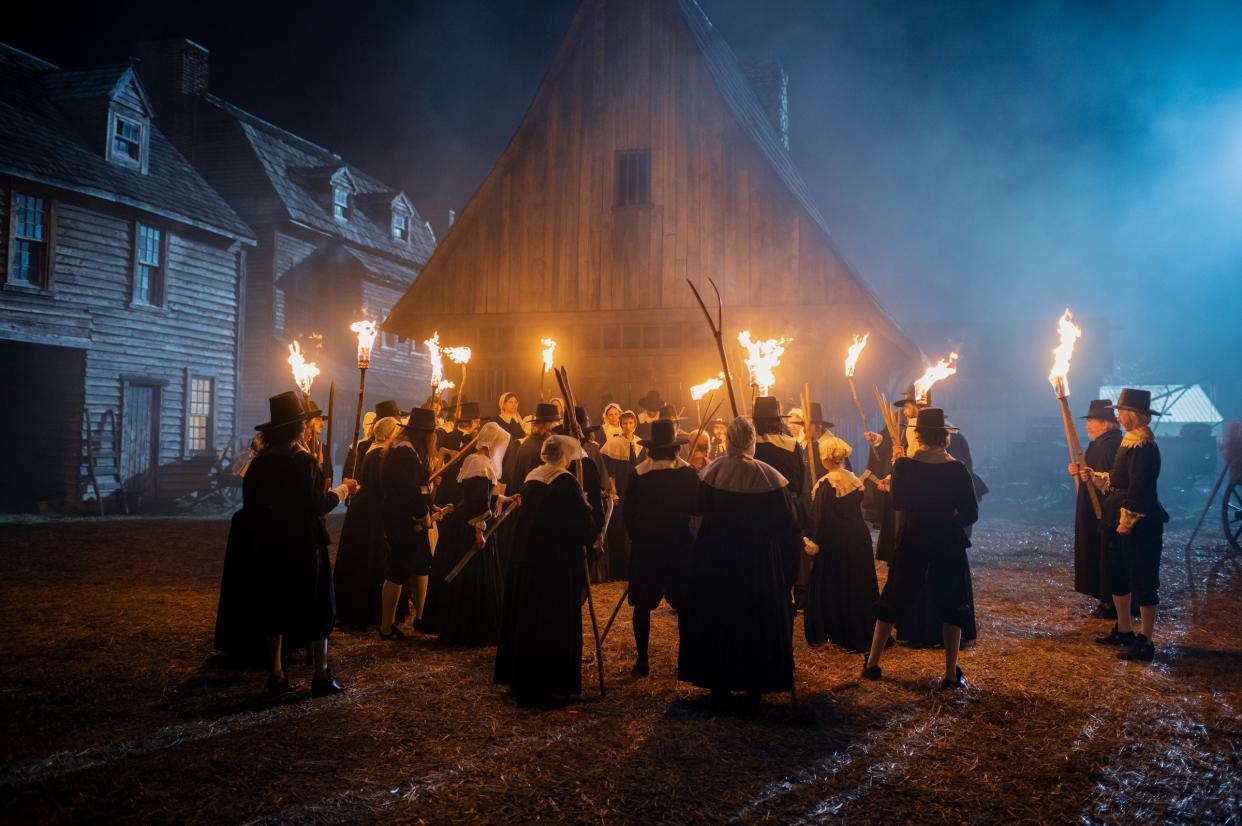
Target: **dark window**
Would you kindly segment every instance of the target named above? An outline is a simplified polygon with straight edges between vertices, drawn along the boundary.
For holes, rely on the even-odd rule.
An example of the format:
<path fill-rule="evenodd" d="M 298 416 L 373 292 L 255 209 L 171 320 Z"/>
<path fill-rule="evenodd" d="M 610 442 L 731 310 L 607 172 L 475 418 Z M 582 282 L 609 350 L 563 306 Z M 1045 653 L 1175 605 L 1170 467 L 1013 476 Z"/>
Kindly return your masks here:
<path fill-rule="evenodd" d="M 163 285 L 163 233 L 159 229 L 139 223 L 137 227 L 137 243 L 133 298 L 136 303 L 155 305 L 161 304 Z"/>
<path fill-rule="evenodd" d="M 341 187 L 335 187 L 333 191 L 333 201 L 334 217 L 339 220 L 348 221 L 351 215 L 351 197 L 349 191 Z"/>
<path fill-rule="evenodd" d="M 669 349 L 677 349 L 681 347 L 681 327 L 678 325 L 666 325 L 663 329 L 663 347 Z"/>
<path fill-rule="evenodd" d="M 213 449 L 212 426 L 214 402 L 214 380 L 210 378 L 201 378 L 193 377 L 190 382 L 189 399 L 187 410 L 187 433 L 186 437 L 187 449 L 191 452 L 205 452 Z"/>
<path fill-rule="evenodd" d="M 661 328 L 657 326 L 647 326 L 643 328 L 642 338 L 643 340 L 643 347 L 647 349 L 659 349 L 661 346 Z"/>
<path fill-rule="evenodd" d="M 515 331 L 513 327 L 501 327 L 497 329 L 497 339 L 498 349 L 503 352 L 513 351 L 515 338 Z"/>
<path fill-rule="evenodd" d="M 610 326 L 602 329 L 603 345 L 603 349 L 617 349 L 622 347 L 621 334 L 621 328 L 616 326 Z"/>
<path fill-rule="evenodd" d="M 14 240 L 10 271 L 10 281 L 37 286 L 45 286 L 48 254 L 47 244 L 48 226 L 47 204 L 44 198 L 15 192 L 14 203 Z"/>
<path fill-rule="evenodd" d="M 142 124 L 119 116 L 114 116 L 112 157 L 132 166 L 140 167 L 142 159 Z"/>
<path fill-rule="evenodd" d="M 601 328 L 596 326 L 582 328 L 582 345 L 585 350 L 600 350 Z"/>
<path fill-rule="evenodd" d="M 619 207 L 648 204 L 650 195 L 650 152 L 647 150 L 618 152 L 616 158 L 615 205 Z"/>
<path fill-rule="evenodd" d="M 641 327 L 635 326 L 626 326 L 623 330 L 623 340 L 622 345 L 624 349 L 628 350 L 639 349 L 641 346 Z"/>
<path fill-rule="evenodd" d="M 405 214 L 398 212 L 394 212 L 392 216 L 392 236 L 394 241 L 399 241 L 404 242 L 409 240 L 409 218 Z"/>

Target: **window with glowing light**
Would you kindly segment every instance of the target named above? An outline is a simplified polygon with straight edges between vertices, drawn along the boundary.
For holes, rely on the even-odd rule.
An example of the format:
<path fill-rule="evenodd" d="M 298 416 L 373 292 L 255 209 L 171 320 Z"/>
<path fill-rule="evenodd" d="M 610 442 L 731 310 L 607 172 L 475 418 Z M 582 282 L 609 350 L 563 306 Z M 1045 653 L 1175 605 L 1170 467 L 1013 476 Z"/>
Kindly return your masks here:
<path fill-rule="evenodd" d="M 192 377 L 190 381 L 187 415 L 186 441 L 188 451 L 192 453 L 205 452 L 213 449 L 212 426 L 214 402 L 214 379 L 208 378 Z"/>

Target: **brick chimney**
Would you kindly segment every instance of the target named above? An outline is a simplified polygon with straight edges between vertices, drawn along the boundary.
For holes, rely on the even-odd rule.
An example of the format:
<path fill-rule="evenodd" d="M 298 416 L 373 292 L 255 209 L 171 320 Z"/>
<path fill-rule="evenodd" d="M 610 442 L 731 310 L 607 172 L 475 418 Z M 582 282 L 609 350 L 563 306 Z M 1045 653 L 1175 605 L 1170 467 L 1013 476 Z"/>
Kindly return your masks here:
<path fill-rule="evenodd" d="M 769 120 L 773 124 L 785 147 L 789 148 L 788 81 L 788 76 L 779 62 L 767 60 L 743 61 L 742 67 Z"/>
<path fill-rule="evenodd" d="M 146 43 L 142 46 L 139 74 L 155 109 L 159 128 L 188 160 L 193 161 L 193 143 L 195 120 L 196 98 L 207 94 L 209 77 L 209 53 L 207 49 L 185 38 L 174 38 Z"/>

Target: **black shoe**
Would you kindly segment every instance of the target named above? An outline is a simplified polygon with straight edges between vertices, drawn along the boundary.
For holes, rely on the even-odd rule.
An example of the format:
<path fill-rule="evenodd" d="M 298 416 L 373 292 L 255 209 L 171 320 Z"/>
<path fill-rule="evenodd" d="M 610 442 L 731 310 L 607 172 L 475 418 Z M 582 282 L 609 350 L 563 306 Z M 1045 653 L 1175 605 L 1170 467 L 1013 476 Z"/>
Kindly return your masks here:
<path fill-rule="evenodd" d="M 334 679 L 331 669 L 327 669 L 324 675 L 317 675 L 313 678 L 311 691 L 312 697 L 317 698 L 341 693 L 346 690 Z"/>
<path fill-rule="evenodd" d="M 968 687 L 964 678 L 963 673 L 960 667 L 956 667 L 956 679 L 952 681 L 942 678 L 940 685 L 940 689 L 955 689 Z"/>
<path fill-rule="evenodd" d="M 649 676 L 649 665 L 647 659 L 643 658 L 636 661 L 631 670 L 632 675 L 638 677 Z"/>
<path fill-rule="evenodd" d="M 1152 661 L 1155 652 L 1154 645 L 1148 638 L 1141 634 L 1137 634 L 1134 638 L 1132 646 L 1127 650 L 1123 651 L 1118 654 L 1118 658 L 1122 660 L 1148 662 Z"/>
<path fill-rule="evenodd" d="M 380 640 L 391 641 L 402 641 L 408 639 L 409 635 L 402 631 L 400 627 L 394 623 L 391 628 L 390 633 L 386 635 L 381 630 L 379 633 Z"/>
<path fill-rule="evenodd" d="M 275 675 L 269 675 L 266 686 L 266 693 L 270 695 L 280 695 L 289 693 L 293 690 L 291 685 L 287 678 L 283 676 L 278 679 Z"/>
<path fill-rule="evenodd" d="M 1116 613 L 1115 606 L 1103 603 L 1099 603 L 1088 615 L 1093 618 L 1112 619 L 1116 620 Z"/>
<path fill-rule="evenodd" d="M 1121 633 L 1115 624 L 1113 628 L 1107 635 L 1095 638 L 1095 642 L 1104 645 L 1127 646 L 1133 646 L 1135 639 L 1135 635 L 1132 631 Z"/>
<path fill-rule="evenodd" d="M 881 667 L 877 665 L 869 667 L 867 665 L 867 655 L 865 655 L 861 675 L 863 679 L 874 681 L 879 681 L 882 677 Z"/>

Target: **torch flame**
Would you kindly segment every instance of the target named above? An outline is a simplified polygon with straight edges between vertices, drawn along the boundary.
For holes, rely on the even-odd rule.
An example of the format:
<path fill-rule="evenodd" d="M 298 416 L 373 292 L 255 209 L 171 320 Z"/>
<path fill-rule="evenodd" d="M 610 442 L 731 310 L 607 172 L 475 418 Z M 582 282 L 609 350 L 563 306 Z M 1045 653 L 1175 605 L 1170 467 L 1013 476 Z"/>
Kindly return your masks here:
<path fill-rule="evenodd" d="M 350 330 L 357 335 L 357 358 L 360 369 L 369 366 L 371 352 L 378 329 L 377 322 L 371 319 L 362 319 L 351 324 Z"/>
<path fill-rule="evenodd" d="M 860 338 L 856 333 L 853 337 L 853 343 L 848 349 L 848 353 L 845 363 L 845 375 L 848 377 L 853 377 L 858 359 L 866 345 L 869 338 L 869 331 Z"/>
<path fill-rule="evenodd" d="M 553 360 L 557 342 L 549 338 L 544 338 L 540 340 L 544 348 L 542 351 L 543 371 L 545 373 L 551 371 L 553 366 Z"/>
<path fill-rule="evenodd" d="M 472 353 L 470 347 L 452 347 L 444 348 L 443 351 L 453 363 L 460 364 L 465 364 L 470 361 Z"/>
<path fill-rule="evenodd" d="M 775 384 L 776 380 L 773 370 L 780 365 L 780 358 L 783 354 L 785 345 L 793 340 L 784 337 L 757 341 L 751 339 L 749 330 L 743 330 L 738 335 L 738 341 L 747 351 L 748 355 L 744 361 L 750 377 L 751 383 L 757 386 L 761 395 L 767 395 L 771 386 Z"/>
<path fill-rule="evenodd" d="M 920 378 L 914 382 L 916 398 L 920 404 L 924 404 L 928 401 L 931 387 L 939 381 L 953 375 L 957 372 L 956 363 L 959 357 L 956 352 L 951 352 L 947 359 L 942 358 L 935 364 L 928 367 Z"/>
<path fill-rule="evenodd" d="M 442 352 L 439 343 L 439 336 L 437 330 L 431 338 L 423 342 L 427 349 L 431 372 L 431 384 L 436 387 L 438 392 L 444 381 Z"/>
<path fill-rule="evenodd" d="M 1067 307 L 1058 323 L 1058 331 L 1060 339 L 1059 345 L 1053 350 L 1054 358 L 1054 364 L 1049 375 L 1049 380 L 1052 384 L 1059 398 L 1063 398 L 1069 395 L 1068 374 L 1075 344 L 1082 334 L 1081 329 L 1073 323 L 1071 312 Z"/>
<path fill-rule="evenodd" d="M 441 379 L 436 386 L 436 394 L 441 395 L 446 390 L 454 388 L 457 385 L 452 381 Z"/>
<path fill-rule="evenodd" d="M 702 399 L 709 393 L 713 392 L 719 389 L 723 386 L 722 374 L 718 374 L 719 377 L 709 379 L 700 384 L 694 385 L 689 388 L 691 394 L 692 400 L 697 401 Z"/>
<path fill-rule="evenodd" d="M 298 341 L 294 341 L 288 348 L 290 354 L 287 360 L 291 367 L 295 385 L 308 397 L 314 380 L 321 372 L 314 362 L 306 362 Z"/>

